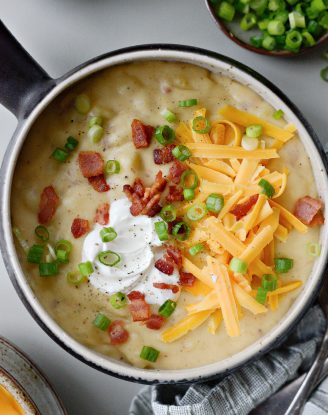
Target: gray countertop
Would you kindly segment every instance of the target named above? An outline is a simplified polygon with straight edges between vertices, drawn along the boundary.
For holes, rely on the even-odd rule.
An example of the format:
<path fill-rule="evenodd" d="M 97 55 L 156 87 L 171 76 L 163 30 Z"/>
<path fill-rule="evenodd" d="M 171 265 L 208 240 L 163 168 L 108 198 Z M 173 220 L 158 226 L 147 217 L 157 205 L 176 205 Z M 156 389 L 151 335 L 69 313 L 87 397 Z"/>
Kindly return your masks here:
<path fill-rule="evenodd" d="M 294 58 L 273 58 L 257 55 L 242 49 L 220 33 L 210 17 L 202 0 L 27 0 L 0 0 L 1 19 L 30 53 L 51 76 L 57 77 L 79 64 L 95 56 L 118 48 L 145 43 L 176 43 L 206 48 L 229 56 L 253 68 L 272 81 L 301 109 L 323 142 L 328 138 L 328 84 L 321 80 L 319 73 L 325 62 L 321 57 L 324 47 L 307 55 Z M 67 354 L 42 331 L 26 310 L 13 289 L 1 259 L 0 268 L 0 334 L 13 341 L 27 353 L 47 375 L 61 397 L 70 415 L 119 415 L 126 414 L 131 399 L 141 385 L 121 381 L 97 372 Z M 1 142 L 0 151 L 1 159 L 16 125 L 16 119 L 0 105 Z"/>

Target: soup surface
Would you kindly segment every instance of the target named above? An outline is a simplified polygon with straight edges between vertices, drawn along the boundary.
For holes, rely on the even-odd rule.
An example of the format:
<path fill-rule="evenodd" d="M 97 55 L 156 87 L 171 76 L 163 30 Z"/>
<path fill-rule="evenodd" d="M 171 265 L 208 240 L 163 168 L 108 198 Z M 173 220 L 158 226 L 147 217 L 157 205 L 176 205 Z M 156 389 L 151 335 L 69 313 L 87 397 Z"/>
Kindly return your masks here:
<path fill-rule="evenodd" d="M 20 155 L 14 178 L 11 206 L 14 231 L 18 235 L 17 248 L 22 267 L 35 294 L 46 310 L 67 333 L 88 347 L 113 358 L 122 359 L 136 366 L 164 369 L 177 369 L 195 367 L 215 362 L 237 353 L 257 340 L 279 323 L 297 296 L 301 294 L 301 284 L 309 277 L 318 248 L 319 227 L 303 225 L 295 216 L 290 217 L 282 211 L 282 206 L 292 212 L 298 200 L 308 195 L 311 207 L 317 193 L 309 159 L 295 131 L 287 128 L 283 117 L 278 120 L 272 117 L 276 110 L 249 88 L 233 80 L 189 64 L 162 62 L 141 62 L 110 68 L 90 77 L 59 97 L 44 111 L 31 130 Z M 192 228 L 189 238 L 184 241 L 183 227 L 169 235 L 169 241 L 161 242 L 155 231 L 155 223 L 163 223 L 162 238 L 171 230 L 159 216 L 159 208 L 155 205 L 154 216 L 131 214 L 128 187 L 123 193 L 123 185 L 132 185 L 137 178 L 150 188 L 160 170 L 169 182 L 166 191 L 171 186 L 176 189 L 180 197 L 195 198 L 199 205 L 193 215 L 187 211 L 194 204 L 185 200 L 167 202 L 164 190 L 159 192 L 161 207 L 170 203 L 179 220 Z M 170 171 L 174 162 L 169 148 L 169 163 L 155 164 L 153 151 L 164 148 L 154 136 L 148 147 L 137 149 L 132 139 L 131 122 L 135 119 L 154 127 L 168 125 L 176 134 L 173 144 L 185 144 L 193 156 L 181 163 L 196 173 L 199 183 L 193 187 L 193 175 L 185 180 L 185 197 Z M 237 109 L 257 116 L 284 131 L 291 131 L 292 138 L 283 143 L 265 128 L 259 129 L 260 137 L 245 141 L 245 124 L 232 120 L 237 111 L 218 113 L 224 108 Z M 102 181 L 95 183 L 81 167 L 81 152 L 96 152 L 104 161 L 117 160 L 121 169 L 115 173 L 115 163 L 109 163 L 105 178 L 111 189 Z M 204 148 L 204 143 L 219 145 L 213 151 L 221 151 L 223 146 L 251 152 L 276 148 L 280 158 L 251 158 L 235 153 L 230 157 L 211 158 L 212 147 Z M 182 272 L 192 273 L 192 265 L 206 274 L 201 283 L 198 273 L 183 282 L 176 263 L 165 253 L 167 243 L 175 245 L 183 255 Z M 49 218 L 47 212 L 40 213 L 40 194 L 51 185 L 59 199 Z M 269 233 L 274 219 L 277 226 L 260 252 L 240 254 L 262 230 Z M 35 245 L 43 246 L 41 260 L 35 250 L 36 262 L 56 265 L 44 269 L 54 276 L 40 276 L 38 264 L 27 262 L 26 248 Z M 63 149 L 68 136 L 78 139 L 78 145 L 61 161 L 51 156 L 56 148 Z M 165 313 L 152 324 L 135 316 L 139 301 L 143 312 L 159 315 L 158 307 L 167 301 Z M 222 228 L 242 244 L 238 253 L 229 252 Z M 272 272 L 273 283 L 262 290 L 263 278 L 255 263 Z M 43 241 L 34 234 L 39 221 L 45 225 L 50 235 L 49 241 Z M 195 320 L 175 334 L 169 329 L 189 315 Z M 161 353 L 154 358 L 141 358 L 140 353 L 145 345 Z M 226 205 L 237 192 L 236 197 L 225 217 L 219 218 L 220 202 Z M 277 195 L 283 187 L 282 195 L 276 198 L 270 194 L 270 187 L 257 185 L 263 176 Z M 172 110 L 178 121 L 171 123 L 165 120 L 164 109 Z M 59 240 L 68 240 L 72 245 L 68 263 L 67 245 L 54 248 Z M 166 143 L 170 141 L 171 130 L 155 131 Z M 120 331 L 118 343 L 109 320 L 122 322 L 114 329 Z M 234 207 L 249 203 L 245 212 L 232 214 Z M 274 258 L 283 258 L 281 273 L 275 269 Z M 203 302 L 197 315 L 186 306 Z M 216 194 L 210 211 L 207 197 L 211 192 Z M 158 268 L 158 260 L 162 260 L 172 269 Z M 172 315 L 167 307 L 173 303 L 177 305 Z M 240 171 L 241 167 L 248 171 L 249 181 Z M 53 259 L 57 254 L 62 260 L 59 266 Z M 272 294 L 275 290 L 287 286 L 288 290 Z M 98 207 L 98 224 L 93 222 Z M 318 208 L 308 221 L 321 210 L 319 201 Z M 109 224 L 106 209 L 110 203 Z M 203 300 L 214 289 L 211 299 Z M 124 295 L 112 298 L 118 291 Z M 126 297 L 133 290 L 137 295 Z M 155 283 L 171 285 L 156 287 Z M 198 166 L 208 166 L 205 172 Z M 109 242 L 102 242 L 106 234 Z M 197 244 L 196 251 L 188 251 Z M 230 264 L 235 256 L 235 267 Z M 225 119 L 231 123 L 219 123 Z M 93 322 L 98 315 L 98 324 Z M 188 144 L 189 137 L 194 146 Z"/>

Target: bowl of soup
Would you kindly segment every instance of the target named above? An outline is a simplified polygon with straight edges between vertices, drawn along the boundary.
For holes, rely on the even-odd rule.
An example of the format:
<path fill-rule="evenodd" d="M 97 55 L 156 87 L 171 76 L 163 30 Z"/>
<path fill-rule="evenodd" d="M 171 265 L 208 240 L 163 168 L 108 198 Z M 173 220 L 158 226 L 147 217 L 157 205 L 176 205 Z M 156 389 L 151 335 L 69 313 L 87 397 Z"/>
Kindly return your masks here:
<path fill-rule="evenodd" d="M 5 158 L 5 181 L 2 188 L 3 201 L 2 222 L 5 238 L 4 258 L 14 283 L 28 308 L 48 333 L 72 354 L 100 370 L 125 379 L 148 383 L 182 382 L 206 379 L 225 373 L 258 356 L 282 339 L 312 302 L 321 283 L 327 252 L 325 213 L 327 190 L 326 164 L 315 134 L 291 102 L 267 80 L 229 59 L 203 50 L 174 46 L 148 46 L 113 53 L 88 64 L 57 81 L 22 123 Z"/>

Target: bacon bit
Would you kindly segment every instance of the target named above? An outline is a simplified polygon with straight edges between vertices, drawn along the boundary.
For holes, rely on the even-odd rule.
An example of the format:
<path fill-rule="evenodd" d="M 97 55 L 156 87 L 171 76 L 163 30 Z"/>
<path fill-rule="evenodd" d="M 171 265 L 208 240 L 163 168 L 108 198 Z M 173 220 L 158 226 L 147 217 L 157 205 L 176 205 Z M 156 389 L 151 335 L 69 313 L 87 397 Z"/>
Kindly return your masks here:
<path fill-rule="evenodd" d="M 49 223 L 55 214 L 59 203 L 59 198 L 54 189 L 53 186 L 48 186 L 43 189 L 40 197 L 39 210 L 38 215 L 38 219 L 39 223 L 45 225 Z"/>
<path fill-rule="evenodd" d="M 172 245 L 168 245 L 170 246 L 167 246 L 167 255 L 170 260 L 174 260 L 172 261 L 178 266 L 176 267 L 181 268 L 182 264 L 182 258 L 181 251 L 176 247 Z"/>
<path fill-rule="evenodd" d="M 96 191 L 101 193 L 110 190 L 110 187 L 107 183 L 104 174 L 101 174 L 101 175 L 90 177 L 88 179 L 89 182 Z"/>
<path fill-rule="evenodd" d="M 128 299 L 131 301 L 139 299 L 143 299 L 143 300 L 145 299 L 145 295 L 139 291 L 133 290 L 135 291 L 132 291 L 128 294 L 127 295 Z"/>
<path fill-rule="evenodd" d="M 133 192 L 137 194 L 138 196 L 142 198 L 144 195 L 145 191 L 145 187 L 142 180 L 140 178 L 136 178 L 133 185 Z"/>
<path fill-rule="evenodd" d="M 184 200 L 183 192 L 183 188 L 179 186 L 175 186 L 175 185 L 173 186 L 169 186 L 169 193 L 166 198 L 166 201 L 170 203 Z"/>
<path fill-rule="evenodd" d="M 184 286 L 189 286 L 187 287 L 193 286 L 196 281 L 196 277 L 191 273 L 186 272 L 182 271 L 180 271 L 180 276 L 179 285 Z"/>
<path fill-rule="evenodd" d="M 129 338 L 129 333 L 124 327 L 124 322 L 121 320 L 114 320 L 110 325 L 108 329 L 108 333 L 110 338 L 110 343 L 113 345 L 117 345 L 125 343 Z"/>
<path fill-rule="evenodd" d="M 110 207 L 109 203 L 103 203 L 99 205 L 96 211 L 94 222 L 99 224 L 102 225 L 107 225 L 109 222 L 109 207 Z"/>
<path fill-rule="evenodd" d="M 231 213 L 234 215 L 235 215 L 237 221 L 239 220 L 247 214 L 256 203 L 258 199 L 259 195 L 257 194 L 253 195 L 252 195 L 249 199 L 242 203 L 236 205 L 230 212 Z"/>
<path fill-rule="evenodd" d="M 162 171 L 159 171 L 156 175 L 155 180 L 153 184 L 150 188 L 146 188 L 144 196 L 144 198 L 151 198 L 155 195 L 164 191 L 165 187 L 166 187 L 167 181 L 163 176 Z"/>
<path fill-rule="evenodd" d="M 186 170 L 187 170 L 187 166 L 179 161 L 175 159 L 171 167 L 170 168 L 168 177 L 170 181 L 171 181 L 175 184 L 179 184 L 181 177 L 182 173 Z"/>
<path fill-rule="evenodd" d="M 101 155 L 99 153 L 91 151 L 81 151 L 79 154 L 78 159 L 80 168 L 82 173 L 85 178 L 89 178 L 94 176 L 98 176 L 102 174 L 103 174 L 104 168 L 104 162 Z"/>
<path fill-rule="evenodd" d="M 88 220 L 79 218 L 75 218 L 72 223 L 71 228 L 72 235 L 77 239 L 89 232 L 89 224 Z"/>
<path fill-rule="evenodd" d="M 153 153 L 154 163 L 157 164 L 165 164 L 170 162 L 174 160 L 174 156 L 173 156 L 172 151 L 175 147 L 175 144 L 170 144 L 161 148 L 154 149 Z"/>
<path fill-rule="evenodd" d="M 170 262 L 169 262 L 164 259 L 159 259 L 155 262 L 155 266 L 158 270 L 167 275 L 172 275 L 174 271 L 174 265 Z"/>
<path fill-rule="evenodd" d="M 309 196 L 304 197 L 299 199 L 296 203 L 294 213 L 296 217 L 306 225 L 311 226 L 320 225 L 324 223 L 324 217 L 322 211 L 323 206 L 322 202 L 318 199 L 313 198 Z"/>
<path fill-rule="evenodd" d="M 146 327 L 153 330 L 159 330 L 164 324 L 166 320 L 165 319 L 163 316 L 152 314 L 148 320 L 146 322 Z"/>
<path fill-rule="evenodd" d="M 161 195 L 159 194 L 157 194 L 153 196 L 146 205 L 141 212 L 141 214 L 147 215 L 150 217 L 152 217 L 156 215 L 161 209 L 159 203 Z"/>
<path fill-rule="evenodd" d="M 172 290 L 173 293 L 176 293 L 180 291 L 179 286 L 173 284 L 161 283 L 156 283 L 156 282 L 152 284 L 155 288 L 162 289 L 167 289 Z"/>
<path fill-rule="evenodd" d="M 134 119 L 131 124 L 132 132 L 132 137 L 134 144 L 137 149 L 140 148 L 147 148 L 150 144 L 150 142 L 155 130 L 152 126 L 146 125 L 143 124 L 140 120 Z"/>
<path fill-rule="evenodd" d="M 133 193 L 132 198 L 132 204 L 130 208 L 130 211 L 133 216 L 137 216 L 140 215 L 144 207 L 143 201 L 141 200 L 137 194 Z"/>
<path fill-rule="evenodd" d="M 138 291 L 132 291 L 127 295 L 130 301 L 131 301 L 128 307 L 130 312 L 132 316 L 133 321 L 145 321 L 149 319 L 151 310 L 149 304 L 145 301 L 145 297 L 144 294 Z"/>

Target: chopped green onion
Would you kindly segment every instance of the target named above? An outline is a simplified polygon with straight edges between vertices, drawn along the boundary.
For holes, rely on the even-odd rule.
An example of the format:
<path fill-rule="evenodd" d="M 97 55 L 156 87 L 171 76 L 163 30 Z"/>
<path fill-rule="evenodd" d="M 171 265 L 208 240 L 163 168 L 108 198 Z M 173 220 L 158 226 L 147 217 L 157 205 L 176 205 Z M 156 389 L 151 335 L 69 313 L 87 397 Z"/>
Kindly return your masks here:
<path fill-rule="evenodd" d="M 57 262 L 52 262 L 48 263 L 39 263 L 39 275 L 43 277 L 54 276 L 58 274 L 58 266 Z"/>
<path fill-rule="evenodd" d="M 267 30 L 270 35 L 274 35 L 275 36 L 284 34 L 285 30 L 285 26 L 284 25 L 281 21 L 277 20 L 273 20 L 269 22 Z"/>
<path fill-rule="evenodd" d="M 235 273 L 245 274 L 247 271 L 247 263 L 243 261 L 236 257 L 233 257 L 230 262 L 229 266 L 231 270 Z"/>
<path fill-rule="evenodd" d="M 256 15 L 253 13 L 248 13 L 244 15 L 240 22 L 240 28 L 245 31 L 249 30 L 255 26 L 257 21 Z"/>
<path fill-rule="evenodd" d="M 303 39 L 301 33 L 295 30 L 291 30 L 293 31 L 288 32 L 286 36 L 286 47 L 287 49 L 292 51 L 297 52 L 301 45 Z"/>
<path fill-rule="evenodd" d="M 264 274 L 261 279 L 261 284 L 264 289 L 268 291 L 273 291 L 277 289 L 277 278 L 275 275 L 269 274 Z"/>
<path fill-rule="evenodd" d="M 263 48 L 270 51 L 274 50 L 276 46 L 276 43 L 275 38 L 269 35 L 266 35 L 263 40 L 262 45 Z"/>
<path fill-rule="evenodd" d="M 41 245 L 34 245 L 28 249 L 27 260 L 29 263 L 33 263 L 38 264 L 41 262 L 44 252 L 44 247 Z"/>
<path fill-rule="evenodd" d="M 283 10 L 277 13 L 276 14 L 274 18 L 274 20 L 282 22 L 284 24 L 288 21 L 289 15 L 288 11 L 287 10 Z"/>
<path fill-rule="evenodd" d="M 275 36 L 276 44 L 278 49 L 284 49 L 286 40 L 286 36 L 284 33 L 283 35 L 279 35 Z"/>
<path fill-rule="evenodd" d="M 256 124 L 255 124 L 248 126 L 246 129 L 246 135 L 251 138 L 258 138 L 262 135 L 263 131 L 263 129 L 262 125 Z"/>
<path fill-rule="evenodd" d="M 264 305 L 266 303 L 267 295 L 267 290 L 260 286 L 261 287 L 258 287 L 255 299 L 256 299 L 257 302 Z"/>
<path fill-rule="evenodd" d="M 116 294 L 111 295 L 109 300 L 113 308 L 118 309 L 120 309 L 126 306 L 127 302 L 127 297 L 124 293 L 120 292 L 114 293 Z"/>
<path fill-rule="evenodd" d="M 91 105 L 89 97 L 85 94 L 79 94 L 75 99 L 75 109 L 81 114 L 87 114 L 90 109 Z"/>
<path fill-rule="evenodd" d="M 280 109 L 276 110 L 273 114 L 273 118 L 277 120 L 281 119 L 284 115 L 284 112 Z"/>
<path fill-rule="evenodd" d="M 172 112 L 166 108 L 161 112 L 161 114 L 168 122 L 173 123 L 177 121 L 177 116 Z"/>
<path fill-rule="evenodd" d="M 49 232 L 46 227 L 42 225 L 38 225 L 35 229 L 35 235 L 40 239 L 45 242 L 47 242 L 49 239 Z"/>
<path fill-rule="evenodd" d="M 249 13 L 250 9 L 250 8 L 249 4 L 246 4 L 239 0 L 237 0 L 237 4 L 236 2 L 235 7 L 236 11 L 240 13 L 245 14 Z"/>
<path fill-rule="evenodd" d="M 158 350 L 149 346 L 143 346 L 143 347 L 140 354 L 140 358 L 144 360 L 146 360 L 150 362 L 156 362 L 160 353 Z"/>
<path fill-rule="evenodd" d="M 189 99 L 187 100 L 180 100 L 178 103 L 179 107 L 190 107 L 194 106 L 198 104 L 198 100 L 196 99 Z"/>
<path fill-rule="evenodd" d="M 169 299 L 170 300 L 167 300 L 159 307 L 158 314 L 166 318 L 170 317 L 175 310 L 176 308 L 177 303 Z"/>
<path fill-rule="evenodd" d="M 193 171 L 194 170 L 189 169 L 187 170 L 186 170 L 182 173 L 180 181 L 180 185 L 184 188 L 183 189 L 189 188 L 187 189 L 195 189 L 198 185 L 199 182 L 197 174 Z M 189 182 L 191 177 L 192 181 L 190 184 Z"/>
<path fill-rule="evenodd" d="M 209 211 L 213 213 L 219 213 L 222 209 L 224 205 L 224 199 L 222 195 L 221 194 L 211 193 L 206 200 L 206 206 L 208 210 Z"/>
<path fill-rule="evenodd" d="M 314 20 L 310 20 L 307 27 L 308 32 L 310 33 L 316 38 L 320 37 L 322 33 L 323 29 L 321 25 L 316 21 Z"/>
<path fill-rule="evenodd" d="M 285 8 L 285 4 L 283 0 L 269 0 L 268 7 L 269 10 L 273 12 L 275 12 L 283 10 Z"/>
<path fill-rule="evenodd" d="M 167 205 L 165 205 L 161 210 L 160 214 L 159 214 L 162 219 L 166 222 L 173 222 L 176 218 L 176 208 L 171 204 Z"/>
<path fill-rule="evenodd" d="M 275 269 L 277 273 L 287 273 L 293 266 L 293 259 L 287 258 L 274 258 Z"/>
<path fill-rule="evenodd" d="M 308 19 L 317 19 L 319 16 L 320 12 L 317 10 L 312 9 L 311 5 L 309 8 L 308 6 L 305 10 L 306 16 L 307 14 Z"/>
<path fill-rule="evenodd" d="M 167 125 L 162 125 L 164 126 L 157 127 L 155 131 L 155 137 L 160 144 L 165 145 L 172 143 L 175 139 L 175 133 L 173 129 Z"/>
<path fill-rule="evenodd" d="M 67 273 L 66 278 L 67 278 L 67 282 L 72 285 L 78 285 L 85 281 L 86 277 L 82 275 L 77 271 L 73 272 L 71 272 Z"/>
<path fill-rule="evenodd" d="M 73 151 L 77 146 L 79 142 L 78 140 L 71 136 L 70 135 L 67 139 L 65 146 L 66 150 L 71 151 Z"/>
<path fill-rule="evenodd" d="M 250 3 L 250 8 L 254 10 L 258 16 L 261 16 L 264 12 L 268 4 L 268 0 L 251 0 Z"/>
<path fill-rule="evenodd" d="M 104 133 L 104 130 L 102 126 L 95 124 L 89 129 L 88 134 L 89 139 L 92 140 L 93 143 L 97 143 L 101 141 L 102 138 Z"/>
<path fill-rule="evenodd" d="M 190 234 L 191 229 L 190 229 L 189 225 L 184 222 L 179 222 L 173 227 L 172 231 L 172 235 L 176 237 L 179 241 L 184 241 L 188 239 Z"/>
<path fill-rule="evenodd" d="M 310 243 L 310 241 L 307 245 L 307 253 L 311 256 L 316 257 L 320 256 L 321 251 L 321 247 L 320 244 L 316 243 Z"/>
<path fill-rule="evenodd" d="M 107 175 L 118 174 L 120 171 L 121 167 L 119 161 L 115 160 L 108 160 L 106 163 L 105 168 L 105 172 Z"/>
<path fill-rule="evenodd" d="M 327 7 L 324 1 L 325 0 L 312 0 L 311 2 L 311 6 L 312 10 L 316 11 L 321 12 L 327 9 Z"/>
<path fill-rule="evenodd" d="M 305 46 L 308 47 L 314 46 L 316 43 L 315 39 L 313 37 L 309 32 L 305 31 L 301 33 L 303 34 L 302 35 L 304 43 Z"/>
<path fill-rule="evenodd" d="M 262 189 L 262 193 L 266 195 L 269 199 L 270 198 L 275 194 L 275 190 L 273 186 L 266 180 L 262 178 L 259 182 L 258 184 Z"/>
<path fill-rule="evenodd" d="M 231 22 L 233 19 L 235 15 L 235 10 L 234 6 L 226 1 L 224 1 L 220 3 L 216 11 L 218 16 L 222 19 L 228 22 Z"/>
<path fill-rule="evenodd" d="M 121 258 L 120 255 L 112 251 L 108 250 L 106 251 L 104 251 L 98 254 L 98 260 L 104 265 L 112 267 L 116 265 L 120 262 Z"/>
<path fill-rule="evenodd" d="M 319 21 L 319 23 L 324 29 L 328 30 L 328 12 L 324 12 L 324 13 L 321 17 Z"/>
<path fill-rule="evenodd" d="M 258 26 L 260 30 L 265 31 L 267 28 L 270 20 L 268 19 L 264 19 L 258 22 Z M 260 39 L 261 37 L 261 42 L 259 46 L 263 45 L 262 44 L 263 37 L 261 34 Z"/>
<path fill-rule="evenodd" d="M 245 134 L 242 138 L 241 145 L 244 149 L 248 151 L 252 151 L 258 148 L 259 142 L 260 141 L 256 138 L 253 138 L 249 137 L 246 135 Z"/>
<path fill-rule="evenodd" d="M 196 203 L 188 209 L 186 214 L 189 220 L 194 221 L 200 220 L 201 219 L 208 213 L 206 205 L 201 203 Z"/>
<path fill-rule="evenodd" d="M 291 29 L 294 29 L 298 27 L 303 28 L 305 28 L 305 17 L 296 11 L 292 11 L 294 12 L 289 13 L 289 21 Z"/>
<path fill-rule="evenodd" d="M 61 162 L 65 162 L 67 159 L 69 155 L 69 153 L 65 150 L 60 148 L 56 148 L 51 155 L 51 157 L 57 161 Z"/>
<path fill-rule="evenodd" d="M 324 68 L 320 71 L 320 75 L 322 79 L 326 82 L 328 82 L 328 66 Z"/>
<path fill-rule="evenodd" d="M 178 159 L 178 160 L 183 161 L 187 160 L 191 155 L 191 153 L 189 149 L 186 146 L 182 145 L 177 145 L 172 151 L 173 156 Z"/>
<path fill-rule="evenodd" d="M 56 250 L 56 254 L 58 262 L 63 263 L 68 263 L 69 261 L 69 255 L 67 251 L 65 250 Z"/>
<path fill-rule="evenodd" d="M 95 125 L 97 125 L 102 126 L 103 124 L 103 117 L 99 116 L 94 116 L 90 118 L 88 122 L 88 127 L 89 129 Z"/>
<path fill-rule="evenodd" d="M 105 243 L 113 241 L 117 236 L 117 234 L 114 228 L 110 227 L 106 227 L 100 230 L 100 236 L 103 242 Z"/>
<path fill-rule="evenodd" d="M 72 243 L 67 240 L 61 240 L 57 242 L 55 246 L 55 250 L 57 253 L 57 250 L 64 250 L 69 254 L 71 252 L 72 248 Z"/>
<path fill-rule="evenodd" d="M 155 222 L 155 225 L 154 225 L 156 233 L 157 234 L 160 241 L 165 241 L 169 239 L 168 230 L 168 226 L 166 222 L 162 221 L 158 222 Z"/>
<path fill-rule="evenodd" d="M 27 252 L 29 250 L 29 246 L 27 242 L 24 238 L 19 228 L 15 227 L 14 226 L 12 230 L 13 232 L 13 233 L 16 237 L 20 245 L 25 252 Z"/>
<path fill-rule="evenodd" d="M 184 201 L 185 200 L 190 201 L 194 199 L 195 197 L 195 191 L 192 189 L 187 189 L 189 188 L 183 190 Z"/>
<path fill-rule="evenodd" d="M 78 266 L 80 273 L 83 277 L 87 277 L 93 273 L 94 271 L 92 263 L 90 261 L 86 261 L 88 262 L 80 263 Z"/>
<path fill-rule="evenodd" d="M 250 43 L 254 46 L 258 48 L 260 48 L 262 46 L 263 36 L 261 35 L 255 35 L 250 38 Z"/>
<path fill-rule="evenodd" d="M 204 245 L 200 243 L 197 244 L 189 248 L 189 253 L 191 256 L 195 256 L 202 251 L 203 251 L 204 247 Z"/>
<path fill-rule="evenodd" d="M 99 329 L 103 331 L 106 331 L 110 325 L 111 324 L 111 320 L 107 318 L 104 314 L 100 313 L 98 313 L 94 321 L 93 320 L 93 325 Z"/>
<path fill-rule="evenodd" d="M 198 116 L 194 118 L 192 122 L 192 130 L 199 134 L 205 134 L 209 132 L 211 128 L 211 125 L 208 119 L 202 116 Z"/>

